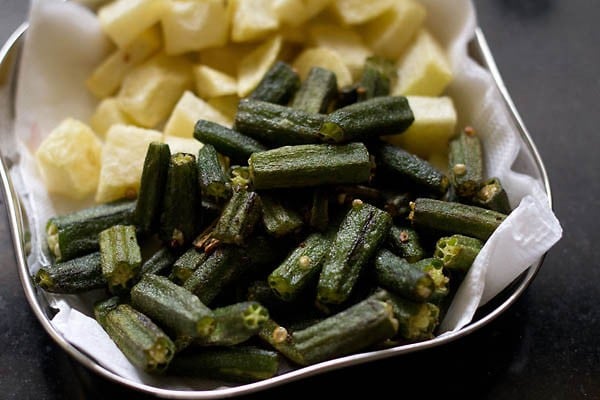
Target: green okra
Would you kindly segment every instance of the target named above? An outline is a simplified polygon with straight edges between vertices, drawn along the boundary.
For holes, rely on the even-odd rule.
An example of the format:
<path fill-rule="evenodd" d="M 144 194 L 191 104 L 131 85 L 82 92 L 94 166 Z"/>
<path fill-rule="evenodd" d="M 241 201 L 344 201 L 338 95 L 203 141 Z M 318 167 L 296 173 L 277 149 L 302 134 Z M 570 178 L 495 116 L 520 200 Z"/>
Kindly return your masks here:
<path fill-rule="evenodd" d="M 113 311 L 122 303 L 122 299 L 118 296 L 114 296 L 107 299 L 102 300 L 95 302 L 93 309 L 94 313 L 94 317 L 104 330 L 106 326 L 106 318 L 109 312 Z"/>
<path fill-rule="evenodd" d="M 473 204 L 477 206 L 495 211 L 505 214 L 510 214 L 511 209 L 508 196 L 499 179 L 497 178 L 492 178 L 483 182 L 480 189 L 477 192 L 472 198 Z"/>
<path fill-rule="evenodd" d="M 165 277 L 151 274 L 147 274 L 131 290 L 131 303 L 134 308 L 145 314 L 170 332 L 179 339 L 186 340 L 199 337 L 205 337 L 211 334 L 215 327 L 215 320 L 213 312 L 196 296 L 182 287 L 174 283 Z"/>
<path fill-rule="evenodd" d="M 293 210 L 289 207 L 285 206 L 280 200 L 273 196 L 269 195 L 261 195 L 262 211 L 262 222 L 267 232 L 273 236 L 280 237 L 299 231 L 302 227 L 303 223 L 302 218 Z"/>
<path fill-rule="evenodd" d="M 421 341 L 433 338 L 433 333 L 438 326 L 440 321 L 440 308 L 434 304 L 423 302 L 414 302 L 403 298 L 385 290 L 379 290 L 372 296 L 382 301 L 385 301 L 392 306 L 394 316 L 398 323 L 398 336 L 403 339 L 410 341 Z"/>
<path fill-rule="evenodd" d="M 391 223 L 391 217 L 385 212 L 359 200 L 355 200 L 350 210 L 346 215 L 332 243 L 330 250 L 325 259 L 319 278 L 317 300 L 324 304 L 339 304 L 348 299 L 364 265 L 372 258 L 388 234 Z"/>
<path fill-rule="evenodd" d="M 331 184 L 342 184 L 363 183 L 369 180 L 371 173 L 371 164 L 368 151 L 362 143 L 351 143 L 344 145 L 309 145 L 287 146 L 267 151 L 252 154 L 249 160 L 250 175 L 253 186 L 256 190 L 278 188 L 307 187 Z"/>
<path fill-rule="evenodd" d="M 462 235 L 453 235 L 449 237 L 442 237 L 437 241 L 434 256 L 442 261 L 444 268 L 451 270 L 457 270 L 463 272 L 467 272 L 476 258 L 483 246 L 483 242 L 478 239 L 469 237 Z"/>
<path fill-rule="evenodd" d="M 438 304 L 439 303 L 446 298 L 450 290 L 448 285 L 449 283 L 449 279 L 444 272 L 443 266 L 443 262 L 437 258 L 426 258 L 413 263 L 412 265 L 426 273 L 430 276 L 434 284 L 434 288 L 433 292 L 429 298 L 429 302 Z"/>
<path fill-rule="evenodd" d="M 204 120 L 200 120 L 195 124 L 194 131 L 194 137 L 198 140 L 205 144 L 209 144 L 215 147 L 218 152 L 238 162 L 245 162 L 252 153 L 268 150 L 265 146 L 256 140 L 243 134 L 213 122 Z"/>
<path fill-rule="evenodd" d="M 411 300 L 418 302 L 425 302 L 430 298 L 435 289 L 435 283 L 429 274 L 406 260 L 393 254 L 388 250 L 382 249 L 377 254 L 375 258 L 374 269 L 375 280 L 377 284 L 390 291 Z"/>
<path fill-rule="evenodd" d="M 288 64 L 279 60 L 270 68 L 248 98 L 282 105 L 287 104 L 299 88 L 301 83 L 300 78 L 296 71 Z"/>
<path fill-rule="evenodd" d="M 243 190 L 248 190 L 250 186 L 250 176 L 249 167 L 245 166 L 233 165 L 235 166 L 231 166 L 229 172 L 231 185 L 233 189 L 238 191 Z"/>
<path fill-rule="evenodd" d="M 178 284 L 183 284 L 193 273 L 208 257 L 208 255 L 202 251 L 198 251 L 196 248 L 192 247 L 180 256 L 173 264 L 172 272 L 169 278 L 174 282 Z"/>
<path fill-rule="evenodd" d="M 398 256 L 407 260 L 408 262 L 413 263 L 425 257 L 425 251 L 421 245 L 418 233 L 413 229 L 409 227 L 404 227 L 392 226 L 386 239 L 386 247 Z"/>
<path fill-rule="evenodd" d="M 396 70 L 394 67 L 394 63 L 380 57 L 371 57 L 366 60 L 359 83 L 358 96 L 358 101 L 364 101 L 375 97 L 388 96 L 390 93 L 390 88 L 392 81 L 396 74 Z"/>
<path fill-rule="evenodd" d="M 287 329 L 271 319 L 270 319 L 262 325 L 258 332 L 259 338 L 271 346 L 289 360 L 299 365 L 307 365 L 307 363 L 295 346 L 295 342 L 291 334 Z"/>
<path fill-rule="evenodd" d="M 261 217 L 262 207 L 260 198 L 257 193 L 243 190 L 235 192 L 224 208 L 222 213 L 213 232 L 213 237 L 224 243 L 242 245 L 254 230 L 256 224 Z"/>
<path fill-rule="evenodd" d="M 313 191 L 309 217 L 309 226 L 318 231 L 323 232 L 329 227 L 329 194 L 324 188 L 318 188 Z"/>
<path fill-rule="evenodd" d="M 315 233 L 308 236 L 268 277 L 268 283 L 272 290 L 281 298 L 286 301 L 294 300 L 319 274 L 324 260 L 328 252 L 332 242 L 326 237 L 318 233 Z"/>
<path fill-rule="evenodd" d="M 425 198 L 417 198 L 411 205 L 411 211 L 409 217 L 413 224 L 438 231 L 454 234 L 461 234 L 477 238 L 485 241 L 498 227 L 505 219 L 506 215 L 493 211 L 474 206 Z"/>
<path fill-rule="evenodd" d="M 406 98 L 401 96 L 385 96 L 370 99 L 341 108 L 327 115 L 320 129 L 320 133 L 325 141 L 339 143 L 370 139 L 389 134 L 396 134 L 404 132 L 414 122 L 414 116 Z"/>
<path fill-rule="evenodd" d="M 239 347 L 224 347 L 204 349 L 200 351 L 188 351 L 179 354 L 174 359 L 169 369 L 169 373 L 179 376 L 216 379 L 220 381 L 251 382 L 271 378 L 277 373 L 279 366 L 278 353 L 249 346 L 241 346 Z"/>
<path fill-rule="evenodd" d="M 233 346 L 244 342 L 248 340 L 256 334 L 264 323 L 269 320 L 269 313 L 267 309 L 257 302 L 251 301 L 245 301 L 214 309 L 215 324 L 215 328 L 211 334 L 205 337 L 195 340 L 193 344 L 205 346 Z"/>
<path fill-rule="evenodd" d="M 350 105 L 358 102 L 358 94 L 360 86 L 357 82 L 353 84 L 347 85 L 343 87 L 339 90 L 337 98 L 335 102 L 335 109 L 339 109 Z"/>
<path fill-rule="evenodd" d="M 324 120 L 324 115 L 310 113 L 289 107 L 256 100 L 246 99 L 240 101 L 235 120 L 235 129 L 240 132 L 272 147 L 277 147 L 289 145 L 312 144 L 322 142 L 319 130 Z"/>
<path fill-rule="evenodd" d="M 196 159 L 194 155 L 183 153 L 173 154 L 170 159 L 164 196 L 163 209 L 161 214 L 159 236 L 166 245 L 173 248 L 179 248 L 188 244 L 195 238 L 201 218 L 200 196 L 198 182 Z"/>
<path fill-rule="evenodd" d="M 143 263 L 140 271 L 139 276 L 142 276 L 146 274 L 154 274 L 158 275 L 163 274 L 170 268 L 176 260 L 177 256 L 170 248 L 166 247 L 162 247 L 153 254 L 147 261 Z"/>
<path fill-rule="evenodd" d="M 141 232 L 145 234 L 150 234 L 156 231 L 159 225 L 160 216 L 170 157 L 170 150 L 168 144 L 157 142 L 152 142 L 149 146 L 146 155 L 143 168 L 138 197 L 135 210 L 135 222 Z"/>
<path fill-rule="evenodd" d="M 428 192 L 441 196 L 445 193 L 449 185 L 449 181 L 447 177 L 428 162 L 396 146 L 382 143 L 377 145 L 374 151 L 377 168 L 386 173 L 394 180 L 400 179 L 409 181 Z"/>
<path fill-rule="evenodd" d="M 302 85 L 296 94 L 291 104 L 293 108 L 309 113 L 327 113 L 329 105 L 335 98 L 337 94 L 337 79 L 335 73 L 329 70 L 319 67 L 312 67 Z"/>
<path fill-rule="evenodd" d="M 412 199 L 411 195 L 408 193 L 391 193 L 383 191 L 382 193 L 383 201 L 383 209 L 389 213 L 394 219 L 404 219 L 409 215 L 410 209 L 410 203 Z"/>
<path fill-rule="evenodd" d="M 107 282 L 102 273 L 101 258 L 99 252 L 95 252 L 88 255 L 61 262 L 45 267 L 40 268 L 35 275 L 34 280 L 36 284 L 47 292 L 68 294 L 79 293 L 106 287 Z"/>
<path fill-rule="evenodd" d="M 450 179 L 459 197 L 468 197 L 472 196 L 479 190 L 483 177 L 483 161 L 481 141 L 473 128 L 468 127 L 457 135 L 457 137 L 450 141 L 449 146 L 449 167 Z"/>
<path fill-rule="evenodd" d="M 101 231 L 114 225 L 121 224 L 127 225 L 133 223 L 136 204 L 136 201 L 118 201 L 88 208 L 66 215 L 56 216 L 49 219 L 46 226 L 46 238 L 49 250 L 57 262 L 67 261 L 71 259 L 89 254 L 99 249 L 98 235 Z"/>
<path fill-rule="evenodd" d="M 394 318 L 392 306 L 386 302 L 370 297 L 352 306 L 305 329 L 293 332 L 292 336 L 294 343 L 294 347 L 300 355 L 305 365 L 314 364 L 319 362 L 353 353 L 384 341 L 395 336 L 398 329 L 398 321 Z"/>
<path fill-rule="evenodd" d="M 106 280 L 109 290 L 116 295 L 129 289 L 138 276 L 141 269 L 142 262 L 141 251 L 137 241 L 135 227 L 131 225 L 116 225 L 100 232 L 99 239 L 102 274 Z"/>
<path fill-rule="evenodd" d="M 149 373 L 160 373 L 167 369 L 175 353 L 175 346 L 168 336 L 145 315 L 126 304 L 121 304 L 106 314 L 103 328 L 131 363 Z"/>
<path fill-rule="evenodd" d="M 224 200 L 228 199 L 231 195 L 231 189 L 229 180 L 223 171 L 216 148 L 210 144 L 206 144 L 199 150 L 197 159 L 198 171 L 198 177 L 201 194 L 203 198 L 207 197 L 211 199 Z"/>

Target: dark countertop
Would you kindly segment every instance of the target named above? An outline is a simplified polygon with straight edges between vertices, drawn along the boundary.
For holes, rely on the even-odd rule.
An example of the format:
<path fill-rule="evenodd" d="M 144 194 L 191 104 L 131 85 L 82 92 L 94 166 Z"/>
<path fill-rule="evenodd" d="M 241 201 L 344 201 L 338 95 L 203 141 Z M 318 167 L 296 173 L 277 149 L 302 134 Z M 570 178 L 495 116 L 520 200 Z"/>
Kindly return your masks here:
<path fill-rule="evenodd" d="M 510 92 L 546 164 L 554 193 L 555 211 L 564 228 L 564 238 L 550 251 L 538 276 L 522 297 L 505 314 L 476 333 L 440 348 L 341 370 L 289 384 L 244 398 L 253 399 L 317 393 L 325 388 L 333 388 L 338 397 L 345 398 L 364 388 L 373 388 L 379 393 L 420 393 L 419 398 L 457 396 L 480 399 L 600 399 L 600 275 L 599 264 L 592 256 L 592 246 L 598 243 L 597 219 L 600 215 L 599 133 L 600 69 L 600 31 L 597 27 L 600 8 L 588 0 L 476 0 L 479 19 Z M 43 330 L 27 305 L 17 274 L 5 209 L 0 207 L 0 337 L 4 347 L 0 354 L 0 399 L 67 399 L 144 398 L 91 374 L 66 355 Z M 23 0 L 0 0 L 0 43 L 25 19 L 28 1 Z"/>

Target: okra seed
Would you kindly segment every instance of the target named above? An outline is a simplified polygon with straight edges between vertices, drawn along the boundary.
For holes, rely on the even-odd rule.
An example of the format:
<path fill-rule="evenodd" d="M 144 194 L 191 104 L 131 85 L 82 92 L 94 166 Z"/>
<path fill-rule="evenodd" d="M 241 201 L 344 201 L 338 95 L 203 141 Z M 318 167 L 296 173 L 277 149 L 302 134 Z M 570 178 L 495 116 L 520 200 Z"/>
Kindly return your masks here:
<path fill-rule="evenodd" d="M 304 269 L 310 267 L 311 259 L 307 256 L 301 256 L 299 260 L 299 266 Z"/>
<path fill-rule="evenodd" d="M 273 330 L 272 335 L 273 341 L 278 344 L 284 342 L 287 338 L 288 334 L 287 329 L 281 326 L 279 326 Z"/>
<path fill-rule="evenodd" d="M 352 206 L 354 207 L 358 207 L 362 205 L 363 205 L 363 201 L 359 199 L 354 199 L 352 202 Z"/>
<path fill-rule="evenodd" d="M 465 164 L 460 163 L 453 165 L 453 173 L 456 175 L 461 176 L 466 174 L 467 170 L 467 168 Z"/>
<path fill-rule="evenodd" d="M 408 242 L 409 238 L 409 233 L 406 231 L 401 231 L 399 237 L 401 242 L 404 243 Z"/>
<path fill-rule="evenodd" d="M 468 126 L 464 128 L 464 132 L 468 135 L 470 136 L 475 135 L 475 129 L 473 127 L 469 126 Z"/>

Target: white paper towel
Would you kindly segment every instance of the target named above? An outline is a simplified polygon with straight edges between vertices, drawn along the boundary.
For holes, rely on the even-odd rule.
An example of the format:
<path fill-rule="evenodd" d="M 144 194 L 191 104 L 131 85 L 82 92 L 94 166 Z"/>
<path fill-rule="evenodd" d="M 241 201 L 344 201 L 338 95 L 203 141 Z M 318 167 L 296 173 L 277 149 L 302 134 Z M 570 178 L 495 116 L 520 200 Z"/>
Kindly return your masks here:
<path fill-rule="evenodd" d="M 477 308 L 491 299 L 556 243 L 562 235 L 561 227 L 550 208 L 539 179 L 516 171 L 533 171 L 532 160 L 521 140 L 490 74 L 467 56 L 467 43 L 473 38 L 476 21 L 473 4 L 467 0 L 420 0 L 428 9 L 428 27 L 440 40 L 449 54 L 455 77 L 448 91 L 455 103 L 459 116 L 459 126 L 471 125 L 482 135 L 487 176 L 498 176 L 505 186 L 515 209 L 487 242 L 460 287 L 441 327 L 446 332 L 460 329 L 471 321 Z M 83 82 L 110 48 L 93 14 L 82 6 L 57 0 L 32 0 L 30 23 L 21 60 L 18 85 L 15 130 L 18 150 L 21 154 L 20 163 L 12 170 L 14 183 L 24 203 L 32 230 L 33 251 L 28 261 L 32 272 L 48 262 L 43 250 L 43 230 L 46 220 L 53 215 L 83 207 L 88 204 L 67 202 L 61 198 L 53 198 L 47 194 L 37 172 L 31 152 L 64 117 L 71 116 L 87 121 L 96 103 L 86 90 Z M 50 303 L 60 310 L 52 323 L 70 342 L 89 354 L 110 370 L 133 381 L 162 386 L 204 388 L 206 383 L 183 383 L 149 376 L 134 369 L 93 319 L 85 305 L 91 303 L 74 296 L 51 296 Z"/>

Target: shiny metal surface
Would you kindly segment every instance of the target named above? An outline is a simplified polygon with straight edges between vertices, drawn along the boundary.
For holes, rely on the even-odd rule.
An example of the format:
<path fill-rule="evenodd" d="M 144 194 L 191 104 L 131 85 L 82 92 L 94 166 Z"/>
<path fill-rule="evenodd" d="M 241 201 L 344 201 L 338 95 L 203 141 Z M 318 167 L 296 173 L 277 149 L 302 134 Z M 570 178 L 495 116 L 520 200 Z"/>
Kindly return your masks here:
<path fill-rule="evenodd" d="M 477 315 L 473 322 L 460 331 L 427 341 L 403 346 L 353 355 L 294 370 L 264 381 L 232 387 L 203 391 L 183 391 L 169 390 L 133 382 L 119 376 L 99 365 L 95 360 L 72 345 L 59 333 L 55 330 L 50 321 L 51 311 L 30 278 L 26 259 L 27 237 L 26 221 L 19 205 L 19 198 L 12 185 L 9 173 L 12 162 L 8 156 L 4 145 L 0 150 L 0 177 L 5 196 L 10 226 L 19 273 L 25 294 L 32 310 L 48 334 L 69 354 L 86 367 L 104 377 L 134 389 L 160 397 L 182 399 L 209 399 L 229 397 L 257 391 L 319 373 L 347 366 L 414 352 L 442 345 L 474 332 L 500 315 L 514 303 L 527 288 L 540 268 L 543 261 L 543 257 L 533 265 L 506 290 L 493 301 L 491 308 L 487 306 L 481 315 Z M 507 91 L 482 32 L 478 28 L 471 44 L 471 56 L 490 71 L 503 98 L 516 126 L 534 161 L 537 171 L 541 177 L 551 206 L 552 199 L 549 181 L 542 160 Z M 10 137 L 13 117 L 15 72 L 19 48 L 28 25 L 22 24 L 0 50 L 0 97 L 0 105 L 6 105 L 0 112 L 0 138 Z"/>

